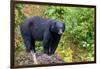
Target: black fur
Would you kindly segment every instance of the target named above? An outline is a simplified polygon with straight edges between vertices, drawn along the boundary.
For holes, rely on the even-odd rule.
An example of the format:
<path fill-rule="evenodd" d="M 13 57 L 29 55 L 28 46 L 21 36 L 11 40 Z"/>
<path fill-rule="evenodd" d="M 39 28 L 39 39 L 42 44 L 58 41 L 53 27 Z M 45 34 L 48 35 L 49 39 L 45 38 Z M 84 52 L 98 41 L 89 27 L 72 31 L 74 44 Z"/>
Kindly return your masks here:
<path fill-rule="evenodd" d="M 35 53 L 36 52 L 35 47 L 35 41 L 44 41 L 42 42 L 43 44 L 44 53 L 49 54 L 47 55 L 54 54 L 55 51 L 58 45 L 61 35 L 62 34 L 58 34 L 60 28 L 61 29 L 62 29 L 64 33 L 65 24 L 64 26 L 64 23 L 56 21 L 52 19 L 44 19 L 40 17 L 36 16 L 32 17 L 31 17 L 25 20 L 20 26 L 22 36 L 26 47 L 26 49 L 29 53 L 32 49 Z"/>

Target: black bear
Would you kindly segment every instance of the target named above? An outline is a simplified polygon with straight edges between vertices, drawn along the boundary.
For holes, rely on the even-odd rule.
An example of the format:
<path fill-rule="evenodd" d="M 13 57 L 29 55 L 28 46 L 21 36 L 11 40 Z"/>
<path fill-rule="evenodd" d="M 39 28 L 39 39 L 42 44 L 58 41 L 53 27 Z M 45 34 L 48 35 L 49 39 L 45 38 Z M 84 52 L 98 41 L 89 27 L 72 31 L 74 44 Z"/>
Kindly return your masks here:
<path fill-rule="evenodd" d="M 42 41 L 43 49 L 44 49 L 44 53 L 48 54 L 49 55 L 54 54 L 55 51 L 57 47 L 61 36 L 64 31 L 65 27 L 65 24 L 62 22 L 57 21 L 52 19 L 45 19 L 41 17 L 37 16 L 32 16 L 34 17 L 30 17 L 25 20 L 24 21 L 20 26 L 21 33 L 24 41 L 24 43 L 26 47 L 27 52 L 29 52 L 34 55 L 36 51 L 35 48 L 35 41 Z M 37 63 L 36 58 L 34 59 L 35 63 Z"/>

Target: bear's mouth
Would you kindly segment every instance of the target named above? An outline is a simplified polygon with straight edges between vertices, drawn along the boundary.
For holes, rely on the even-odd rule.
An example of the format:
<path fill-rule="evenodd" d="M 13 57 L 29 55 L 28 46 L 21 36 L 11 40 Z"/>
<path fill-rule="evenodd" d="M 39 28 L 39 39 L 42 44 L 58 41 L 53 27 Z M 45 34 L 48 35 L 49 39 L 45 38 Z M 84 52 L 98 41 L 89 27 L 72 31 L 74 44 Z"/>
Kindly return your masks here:
<path fill-rule="evenodd" d="M 58 35 L 59 33 L 61 35 L 63 33 L 62 30 L 63 29 L 59 29 Z"/>

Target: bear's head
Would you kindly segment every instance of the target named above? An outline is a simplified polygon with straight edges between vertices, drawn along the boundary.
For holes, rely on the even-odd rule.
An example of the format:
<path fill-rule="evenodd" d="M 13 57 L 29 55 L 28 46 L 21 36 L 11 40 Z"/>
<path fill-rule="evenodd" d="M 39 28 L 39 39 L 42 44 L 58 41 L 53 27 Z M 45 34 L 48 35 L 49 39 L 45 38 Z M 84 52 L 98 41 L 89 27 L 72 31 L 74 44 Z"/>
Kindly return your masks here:
<path fill-rule="evenodd" d="M 51 31 L 54 33 L 56 33 L 60 35 L 64 32 L 65 28 L 65 24 L 63 22 L 59 22 L 55 21 L 51 24 Z"/>

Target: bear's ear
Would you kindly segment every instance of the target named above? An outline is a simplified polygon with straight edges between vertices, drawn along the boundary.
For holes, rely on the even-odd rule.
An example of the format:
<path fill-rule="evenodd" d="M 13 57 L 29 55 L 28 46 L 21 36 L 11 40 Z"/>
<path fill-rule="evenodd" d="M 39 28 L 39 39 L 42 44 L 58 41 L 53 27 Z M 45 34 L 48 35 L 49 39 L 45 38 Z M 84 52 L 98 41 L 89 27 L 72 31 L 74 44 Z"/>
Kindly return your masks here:
<path fill-rule="evenodd" d="M 54 29 L 55 28 L 57 23 L 55 22 L 54 21 L 51 25 L 51 28 Z"/>

